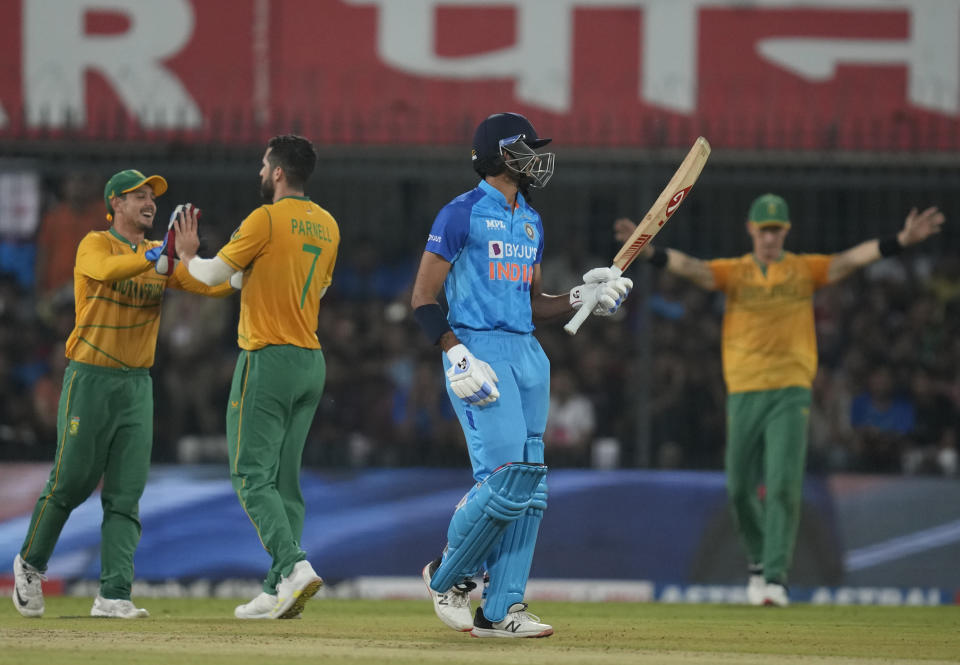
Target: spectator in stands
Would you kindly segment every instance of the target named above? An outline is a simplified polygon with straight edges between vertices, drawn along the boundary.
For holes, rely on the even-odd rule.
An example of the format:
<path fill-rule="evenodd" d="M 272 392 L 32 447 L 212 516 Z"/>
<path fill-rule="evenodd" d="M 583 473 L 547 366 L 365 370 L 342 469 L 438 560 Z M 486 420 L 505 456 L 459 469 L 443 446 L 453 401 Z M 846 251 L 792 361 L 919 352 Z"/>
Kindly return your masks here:
<path fill-rule="evenodd" d="M 927 368 L 919 367 L 913 372 L 912 389 L 915 416 L 914 425 L 909 435 L 909 446 L 903 457 L 903 470 L 907 473 L 927 473 L 952 475 L 956 472 L 957 458 L 957 426 L 960 416 L 943 389 L 943 382 L 939 381 Z"/>
<path fill-rule="evenodd" d="M 108 224 L 104 218 L 101 186 L 102 180 L 97 174 L 87 171 L 76 171 L 67 174 L 63 182 L 60 202 L 56 204 L 42 217 L 37 234 L 37 250 L 35 271 L 37 294 L 42 300 L 63 289 L 72 294 L 73 272 L 76 253 L 80 241 L 89 231 L 107 228 Z"/>
<path fill-rule="evenodd" d="M 915 423 L 915 412 L 913 402 L 898 390 L 894 383 L 892 370 L 887 366 L 881 365 L 874 368 L 868 377 L 866 390 L 855 397 L 851 405 L 851 425 L 854 429 L 855 449 L 860 461 L 861 470 L 896 472 L 901 469 L 901 457 L 905 449 L 907 436 L 913 431 Z"/>
<path fill-rule="evenodd" d="M 594 403 L 579 391 L 574 373 L 567 369 L 561 368 L 554 370 L 551 377 L 549 414 L 544 439 L 551 466 L 560 467 L 566 466 L 583 467 L 590 465 L 590 450 L 595 428 Z"/>

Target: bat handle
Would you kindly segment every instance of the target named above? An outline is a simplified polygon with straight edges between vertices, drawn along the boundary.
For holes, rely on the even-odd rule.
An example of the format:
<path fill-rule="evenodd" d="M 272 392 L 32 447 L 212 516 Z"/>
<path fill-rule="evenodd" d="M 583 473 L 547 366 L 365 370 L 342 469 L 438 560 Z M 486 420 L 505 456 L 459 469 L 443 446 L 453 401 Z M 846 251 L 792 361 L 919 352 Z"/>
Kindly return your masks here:
<path fill-rule="evenodd" d="M 566 325 L 564 326 L 564 330 L 571 335 L 575 335 L 583 323 L 590 315 L 597 303 L 595 297 L 584 301 L 579 309 Z"/>

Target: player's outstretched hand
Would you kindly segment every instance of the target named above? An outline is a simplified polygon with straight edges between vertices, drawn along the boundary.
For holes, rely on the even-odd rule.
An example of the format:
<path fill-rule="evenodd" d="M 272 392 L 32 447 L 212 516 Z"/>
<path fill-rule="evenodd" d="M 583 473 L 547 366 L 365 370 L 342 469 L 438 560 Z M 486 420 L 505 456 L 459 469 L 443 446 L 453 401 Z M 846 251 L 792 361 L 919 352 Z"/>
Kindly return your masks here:
<path fill-rule="evenodd" d="M 939 232 L 945 220 L 944 214 L 936 207 L 930 207 L 919 213 L 917 208 L 912 208 L 905 221 L 904 227 L 898 236 L 899 243 L 905 247 L 918 243 Z"/>
<path fill-rule="evenodd" d="M 498 377 L 491 367 L 485 362 L 474 357 L 464 344 L 457 344 L 446 352 L 452 366 L 447 371 L 447 375 L 451 389 L 457 397 L 464 400 L 468 405 L 479 406 L 484 406 L 493 402 L 499 398 L 499 392 L 496 385 Z"/>
<path fill-rule="evenodd" d="M 196 256 L 200 243 L 198 232 L 198 220 L 200 216 L 200 210 L 188 203 L 177 207 L 171 220 L 176 232 L 176 246 L 177 254 L 183 259 L 189 260 Z"/>
<path fill-rule="evenodd" d="M 592 314 L 600 316 L 610 316 L 616 313 L 634 285 L 631 279 L 621 276 L 618 270 L 610 267 L 593 268 L 583 275 L 584 283 L 576 287 L 570 291 L 570 304 L 576 311 L 586 303 L 595 303 Z"/>

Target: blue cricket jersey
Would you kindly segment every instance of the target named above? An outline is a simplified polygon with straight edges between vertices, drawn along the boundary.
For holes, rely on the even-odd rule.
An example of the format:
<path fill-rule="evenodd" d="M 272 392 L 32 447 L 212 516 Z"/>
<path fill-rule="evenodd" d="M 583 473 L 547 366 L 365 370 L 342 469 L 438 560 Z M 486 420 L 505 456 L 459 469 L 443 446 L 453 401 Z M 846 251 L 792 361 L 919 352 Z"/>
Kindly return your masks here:
<path fill-rule="evenodd" d="M 511 210 L 503 194 L 484 180 L 476 188 L 455 198 L 438 213 L 430 232 L 425 249 L 442 257 L 452 264 L 444 286 L 449 309 L 447 317 L 452 329 L 497 330 L 528 334 L 533 331 L 530 291 L 534 266 L 541 263 L 543 248 L 543 226 L 539 215 L 518 192 L 516 206 Z"/>

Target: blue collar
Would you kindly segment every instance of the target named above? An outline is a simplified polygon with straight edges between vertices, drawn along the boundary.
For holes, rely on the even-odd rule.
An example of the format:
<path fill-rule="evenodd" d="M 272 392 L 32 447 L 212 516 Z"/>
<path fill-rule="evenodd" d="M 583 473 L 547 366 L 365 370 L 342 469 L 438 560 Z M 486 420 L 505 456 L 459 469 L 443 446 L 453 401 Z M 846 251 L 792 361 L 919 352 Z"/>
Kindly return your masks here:
<path fill-rule="evenodd" d="M 505 197 L 502 192 L 484 180 L 481 180 L 478 186 L 485 194 L 485 195 L 494 199 L 498 206 L 501 208 L 507 207 L 507 202 Z M 521 193 L 517 192 L 517 198 L 518 208 L 522 209 L 526 208 L 526 203 Z"/>

